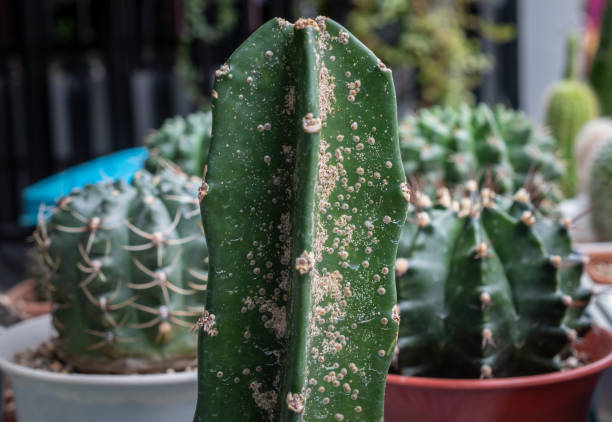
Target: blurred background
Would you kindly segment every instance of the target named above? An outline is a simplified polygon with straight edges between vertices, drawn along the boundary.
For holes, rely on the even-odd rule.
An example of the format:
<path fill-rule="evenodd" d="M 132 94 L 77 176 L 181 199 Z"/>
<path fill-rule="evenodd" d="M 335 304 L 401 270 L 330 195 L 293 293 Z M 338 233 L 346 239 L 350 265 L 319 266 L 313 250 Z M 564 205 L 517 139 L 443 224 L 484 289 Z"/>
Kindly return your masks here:
<path fill-rule="evenodd" d="M 223 0 L 0 0 L 0 190 L 4 198 L 0 207 L 0 291 L 24 278 L 24 255 L 32 228 L 21 217 L 24 211 L 21 196 L 24 187 L 71 166 L 121 149 L 142 145 L 146 136 L 167 118 L 207 108 L 214 72 L 246 37 L 266 20 L 278 16 L 293 20 L 300 16 L 327 15 L 344 24 L 394 70 L 400 113 L 436 104 L 499 103 L 524 110 L 530 117 L 541 121 L 544 98 L 548 87 L 563 76 L 567 34 L 576 30 L 584 43 L 594 43 L 598 29 L 601 1 L 553 0 Z"/>

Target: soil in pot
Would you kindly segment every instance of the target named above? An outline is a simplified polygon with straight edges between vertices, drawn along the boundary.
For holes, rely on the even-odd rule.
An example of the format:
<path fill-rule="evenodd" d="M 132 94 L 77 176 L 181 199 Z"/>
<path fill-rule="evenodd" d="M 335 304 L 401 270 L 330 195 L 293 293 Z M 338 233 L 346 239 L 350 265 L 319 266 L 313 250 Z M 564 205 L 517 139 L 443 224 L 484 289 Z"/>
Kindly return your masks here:
<path fill-rule="evenodd" d="M 82 373 L 74 368 L 62 359 L 58 352 L 55 339 L 50 340 L 42 343 L 34 348 L 30 348 L 23 352 L 16 354 L 14 358 L 14 363 L 27 367 L 56 373 L 71 374 Z M 192 372 L 197 369 L 197 360 L 194 359 L 191 366 L 186 367 L 182 370 L 176 370 L 169 368 L 158 373 Z"/>
<path fill-rule="evenodd" d="M 582 341 L 578 346 L 579 351 L 588 355 L 590 363 L 582 367 L 562 372 L 531 376 L 494 379 L 490 380 L 423 378 L 394 375 L 388 376 L 385 404 L 385 421 L 390 422 L 410 421 L 429 422 L 540 422 L 544 421 L 567 422 L 586 422 L 588 415 L 592 393 L 603 370 L 612 365 L 612 333 L 595 327 Z"/>

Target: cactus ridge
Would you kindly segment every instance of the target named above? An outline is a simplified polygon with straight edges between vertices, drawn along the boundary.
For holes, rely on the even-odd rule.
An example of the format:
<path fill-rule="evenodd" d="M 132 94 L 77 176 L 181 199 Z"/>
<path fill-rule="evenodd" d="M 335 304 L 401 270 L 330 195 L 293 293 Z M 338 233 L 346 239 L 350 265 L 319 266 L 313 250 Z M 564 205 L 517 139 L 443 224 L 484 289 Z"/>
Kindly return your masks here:
<path fill-rule="evenodd" d="M 205 299 L 207 264 L 201 254 L 206 251 L 196 195 L 198 182 L 174 171 L 165 170 L 154 176 L 144 171 L 137 173 L 131 186 L 120 181 L 87 186 L 61 199 L 48 220 L 41 213 L 34 237 L 50 273 L 50 286 L 53 305 L 53 322 L 58 332 L 59 352 L 65 360 L 79 370 L 87 372 L 156 372 L 170 367 L 181 369 L 194 364 L 196 340 L 188 331 L 202 310 L 201 302 Z"/>
<path fill-rule="evenodd" d="M 195 421 L 232 420 L 381 420 L 386 375 L 394 348 L 398 324 L 393 314 L 395 287 L 392 266 L 407 205 L 398 143 L 394 89 L 390 70 L 341 26 L 327 18 L 299 19 L 294 25 L 279 18 L 268 22 L 249 37 L 217 72 L 213 95 L 213 140 L 208 158 L 208 170 L 200 191 L 202 215 L 210 249 L 210 280 L 199 348 L 199 395 Z"/>
<path fill-rule="evenodd" d="M 553 221 L 541 215 L 534 209 L 526 190 L 520 189 L 512 199 L 496 196 L 489 187 L 478 192 L 476 182 L 470 181 L 456 199 L 452 198 L 446 188 L 439 189 L 436 205 L 424 194 L 417 193 L 401 238 L 396 266 L 398 302 L 401 320 L 398 344 L 398 366 L 403 374 L 458 378 L 485 378 L 527 375 L 558 370 L 572 351 L 577 338 L 585 333 L 591 325 L 584 312 L 591 293 L 580 285 L 583 261 L 581 256 L 573 252 L 567 231 L 568 221 Z"/>

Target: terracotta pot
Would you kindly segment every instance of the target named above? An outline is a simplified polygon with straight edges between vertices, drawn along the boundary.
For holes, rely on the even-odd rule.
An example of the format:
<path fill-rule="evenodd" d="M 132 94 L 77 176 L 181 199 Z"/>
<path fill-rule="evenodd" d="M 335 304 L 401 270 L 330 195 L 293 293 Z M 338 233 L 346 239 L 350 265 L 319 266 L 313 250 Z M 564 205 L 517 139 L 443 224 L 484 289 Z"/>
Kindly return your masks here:
<path fill-rule="evenodd" d="M 579 249 L 589 257 L 589 262 L 586 266 L 586 270 L 589 276 L 594 282 L 602 284 L 612 284 L 612 242 L 598 242 L 596 243 L 586 243 L 578 245 Z"/>
<path fill-rule="evenodd" d="M 546 421 L 565 422 L 583 422 L 587 420 L 592 394 L 600 375 L 607 367 L 612 366 L 612 333 L 600 328 L 594 328 L 584 338 L 578 348 L 589 356 L 592 363 L 577 369 L 561 372 L 539 375 L 488 380 L 444 379 L 388 375 L 387 382 L 385 404 L 385 422 L 409 421 L 428 422 L 538 422 Z"/>
<path fill-rule="evenodd" d="M 22 320 L 31 318 L 51 312 L 51 303 L 44 301 L 37 301 L 35 290 L 35 281 L 32 279 L 28 279 L 17 284 L 5 293 L 9 305 Z"/>

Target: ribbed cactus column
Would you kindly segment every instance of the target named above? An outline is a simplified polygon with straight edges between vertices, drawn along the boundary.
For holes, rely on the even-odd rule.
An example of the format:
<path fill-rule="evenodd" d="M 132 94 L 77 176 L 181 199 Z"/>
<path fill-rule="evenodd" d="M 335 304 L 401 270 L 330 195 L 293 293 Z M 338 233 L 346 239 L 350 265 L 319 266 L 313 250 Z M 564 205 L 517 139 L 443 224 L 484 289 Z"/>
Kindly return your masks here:
<path fill-rule="evenodd" d="M 208 159 L 208 171 L 201 189 L 201 205 L 210 251 L 210 277 L 205 315 L 200 322 L 202 329 L 199 348 L 199 398 L 195 421 L 264 420 L 354 420 L 373 421 L 382 419 L 385 379 L 395 342 L 398 325 L 392 311 L 395 301 L 393 266 L 399 233 L 405 218 L 407 193 L 399 154 L 394 89 L 390 72 L 372 53 L 338 24 L 326 18 L 302 19 L 293 25 L 281 19 L 271 20 L 252 35 L 217 72 L 213 96 L 213 140 Z"/>

